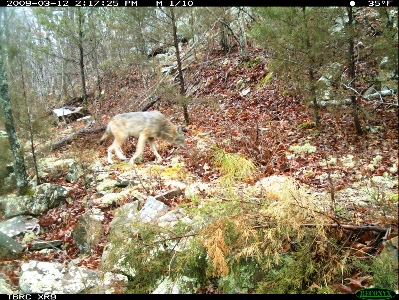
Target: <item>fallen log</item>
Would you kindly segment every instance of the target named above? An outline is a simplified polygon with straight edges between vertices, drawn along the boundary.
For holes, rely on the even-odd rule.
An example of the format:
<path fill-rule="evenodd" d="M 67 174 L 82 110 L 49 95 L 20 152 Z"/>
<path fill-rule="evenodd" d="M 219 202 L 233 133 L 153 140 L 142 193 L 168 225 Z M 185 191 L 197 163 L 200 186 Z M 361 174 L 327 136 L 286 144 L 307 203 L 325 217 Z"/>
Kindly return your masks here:
<path fill-rule="evenodd" d="M 106 129 L 106 125 L 98 128 L 92 129 L 91 126 L 92 126 L 94 122 L 89 122 L 86 127 L 71 134 L 54 143 L 51 147 L 51 150 L 55 150 L 72 141 L 73 139 L 82 134 L 93 133 L 97 133 L 105 130 Z"/>

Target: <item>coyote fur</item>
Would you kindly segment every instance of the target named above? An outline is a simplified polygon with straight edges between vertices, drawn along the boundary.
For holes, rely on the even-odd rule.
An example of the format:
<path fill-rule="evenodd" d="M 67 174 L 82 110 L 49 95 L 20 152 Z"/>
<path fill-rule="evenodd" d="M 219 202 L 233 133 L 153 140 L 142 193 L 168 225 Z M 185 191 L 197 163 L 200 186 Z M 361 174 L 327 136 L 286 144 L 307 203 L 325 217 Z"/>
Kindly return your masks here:
<path fill-rule="evenodd" d="M 112 117 L 107 126 L 106 131 L 99 141 L 101 143 L 110 136 L 114 136 L 114 142 L 108 149 L 108 163 L 112 165 L 112 151 L 114 150 L 117 157 L 122 160 L 127 160 L 121 149 L 122 145 L 130 135 L 138 139 L 135 153 L 129 162 L 133 165 L 135 160 L 142 154 L 146 141 L 149 144 L 152 151 L 155 155 L 158 161 L 162 161 L 162 157 L 158 153 L 154 143 L 154 138 L 157 137 L 161 138 L 174 145 L 180 146 L 184 144 L 185 139 L 183 135 L 181 126 L 174 126 L 163 114 L 158 111 L 147 111 L 145 112 L 132 112 L 119 114 Z"/>

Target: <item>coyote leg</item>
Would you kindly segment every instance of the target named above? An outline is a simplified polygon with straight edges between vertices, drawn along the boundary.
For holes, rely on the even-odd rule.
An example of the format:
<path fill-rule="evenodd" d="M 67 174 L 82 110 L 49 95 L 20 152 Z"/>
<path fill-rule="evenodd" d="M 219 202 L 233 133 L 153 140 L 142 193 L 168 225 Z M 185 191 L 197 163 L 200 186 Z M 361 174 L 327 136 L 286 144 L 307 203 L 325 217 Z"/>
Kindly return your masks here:
<path fill-rule="evenodd" d="M 161 162 L 162 160 L 162 158 L 157 151 L 157 150 L 154 143 L 154 138 L 150 137 L 149 139 L 148 137 L 148 142 L 153 153 L 155 154 L 157 162 Z"/>
<path fill-rule="evenodd" d="M 139 136 L 138 141 L 136 148 L 136 150 L 133 156 L 130 160 L 129 163 L 134 164 L 135 159 L 139 157 L 143 152 L 146 141 L 147 138 L 145 134 L 141 133 Z"/>
<path fill-rule="evenodd" d="M 115 148 L 115 152 L 117 156 L 120 160 L 127 160 L 126 156 L 123 153 L 120 146 L 116 146 Z"/>
<path fill-rule="evenodd" d="M 108 162 L 109 164 L 113 164 L 113 161 L 111 157 L 112 157 L 112 152 L 114 147 L 114 143 L 109 147 L 108 148 L 108 154 L 107 159 L 108 157 Z"/>
<path fill-rule="evenodd" d="M 125 160 L 127 159 L 125 155 L 123 153 L 121 149 L 121 145 L 123 144 L 124 140 L 121 140 L 117 138 L 116 137 L 113 143 L 108 149 L 108 163 L 112 164 L 113 162 L 111 157 L 112 155 L 112 151 L 114 150 L 117 157 L 121 160 Z"/>

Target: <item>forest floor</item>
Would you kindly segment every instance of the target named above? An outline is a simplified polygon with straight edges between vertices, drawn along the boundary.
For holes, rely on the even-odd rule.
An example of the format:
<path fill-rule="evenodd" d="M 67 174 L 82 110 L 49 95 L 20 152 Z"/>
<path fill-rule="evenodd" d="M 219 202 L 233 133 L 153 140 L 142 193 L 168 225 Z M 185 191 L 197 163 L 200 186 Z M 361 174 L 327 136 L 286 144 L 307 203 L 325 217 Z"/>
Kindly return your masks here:
<path fill-rule="evenodd" d="M 185 80 L 193 99 L 188 102 L 190 125 L 183 126 L 186 139 L 186 149 L 178 149 L 188 171 L 198 177 L 198 181 L 211 183 L 221 176 L 219 170 L 212 167 L 211 146 L 216 146 L 230 153 L 240 153 L 255 163 L 257 171 L 249 183 L 254 183 L 264 177 L 275 175 L 290 176 L 319 192 L 334 193 L 338 198 L 340 191 L 350 200 L 345 209 L 352 213 L 351 217 L 359 224 L 376 225 L 386 228 L 390 227 L 392 236 L 396 236 L 398 231 L 397 203 L 398 149 L 398 106 L 388 97 L 384 102 L 360 100 L 362 125 L 365 132 L 361 137 L 355 133 L 350 106 L 338 106 L 320 109 L 321 125 L 316 128 L 312 120 L 312 110 L 273 77 L 267 83 L 263 80 L 269 73 L 262 52 L 258 49 L 250 49 L 245 62 L 236 51 L 228 54 L 214 52 L 185 68 Z M 13 271 L 8 274 L 13 283 L 17 284 L 19 266 L 25 261 L 36 259 L 44 261 L 68 261 L 79 256 L 76 245 L 69 240 L 76 220 L 85 210 L 84 198 L 91 192 L 79 184 L 74 184 L 73 204 L 50 210 L 39 219 L 47 234 L 46 239 L 61 239 L 70 242 L 65 257 L 46 256 L 35 252 L 27 253 L 22 260 L 7 263 L 16 265 Z M 132 100 L 146 94 L 146 89 L 137 70 L 132 70 L 122 76 L 116 73 L 110 74 L 103 81 L 105 96 L 96 100 L 96 108 L 92 113 L 97 115 L 95 127 L 103 126 L 114 114 L 137 110 Z M 84 134 L 71 143 L 55 151 L 55 155 L 61 155 L 75 147 L 94 150 L 97 158 L 106 166 L 106 151 L 111 141 L 99 146 L 98 141 L 103 132 L 95 134 Z M 167 116 L 174 124 L 184 124 L 183 109 L 176 99 L 162 95 L 155 107 Z M 81 261 L 80 265 L 94 269 L 98 267 L 106 239 L 105 235 L 100 244 L 90 256 Z M 358 205 L 362 198 L 359 184 L 375 194 L 375 202 L 368 205 Z M 51 234 L 48 220 L 56 220 L 66 210 L 74 222 L 64 222 L 61 228 L 51 224 Z M 60 125 L 57 131 L 60 135 L 66 128 L 70 133 L 86 126 L 80 122 L 73 123 Z M 206 135 L 211 144 L 199 150 L 195 136 Z M 292 147 L 308 145 L 315 146 L 316 151 L 295 153 Z M 125 144 L 123 150 L 127 157 L 132 157 L 136 140 Z M 174 147 L 166 146 L 158 148 L 161 157 L 167 157 Z M 64 173 L 56 178 L 52 178 L 51 182 L 67 186 Z M 154 156 L 146 146 L 144 153 L 144 163 L 154 160 Z M 104 225 L 112 219 L 112 212 L 110 207 L 106 212 Z M 180 197 L 179 201 L 189 201 Z M 333 181 L 327 180 L 328 175 Z"/>

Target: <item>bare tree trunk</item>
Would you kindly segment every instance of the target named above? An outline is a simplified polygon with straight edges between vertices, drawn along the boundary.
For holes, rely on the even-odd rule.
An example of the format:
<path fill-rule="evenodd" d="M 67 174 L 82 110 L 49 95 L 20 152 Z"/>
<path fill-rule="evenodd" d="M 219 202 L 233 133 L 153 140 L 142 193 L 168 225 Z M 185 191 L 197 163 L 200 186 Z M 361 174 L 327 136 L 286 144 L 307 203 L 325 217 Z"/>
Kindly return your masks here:
<path fill-rule="evenodd" d="M 241 56 L 245 56 L 246 55 L 247 47 L 246 31 L 245 27 L 245 23 L 243 7 L 240 7 L 238 12 L 238 16 L 240 27 L 240 33 L 239 37 L 240 43 L 239 41 L 240 54 Z"/>
<path fill-rule="evenodd" d="M 349 6 L 347 9 L 349 18 L 348 23 L 350 33 L 348 39 L 348 43 L 349 49 L 348 53 L 349 67 L 349 81 L 350 79 L 349 86 L 354 88 L 355 84 L 354 83 L 356 78 L 355 69 L 354 45 L 354 38 L 353 29 L 351 28 L 353 21 L 353 12 L 352 7 Z M 351 95 L 350 98 L 351 99 L 352 113 L 354 120 L 355 130 L 358 135 L 362 135 L 363 133 L 359 119 L 358 108 L 357 100 L 355 95 Z"/>
<path fill-rule="evenodd" d="M 84 17 L 83 14 L 84 12 L 80 9 L 78 10 L 79 38 L 78 46 L 79 50 L 79 61 L 81 78 L 82 90 L 82 96 L 84 111 L 87 112 L 87 99 L 86 86 L 85 80 L 84 59 L 83 38 L 84 33 L 83 32 Z"/>
<path fill-rule="evenodd" d="M 185 85 L 184 80 L 181 63 L 179 48 L 178 42 L 177 35 L 176 21 L 173 8 L 170 9 L 171 13 L 171 17 L 172 27 L 173 33 L 174 45 L 176 52 L 177 65 L 179 81 L 180 85 L 180 93 L 183 97 L 185 94 Z M 183 100 L 181 104 L 183 108 L 183 113 L 186 126 L 187 125 L 189 125 L 189 119 L 187 106 L 187 102 Z"/>
<path fill-rule="evenodd" d="M 312 101 L 313 115 L 314 121 L 317 128 L 320 124 L 319 109 L 319 105 L 317 101 L 316 89 L 315 85 L 316 81 L 315 75 L 312 66 L 313 68 L 314 62 L 314 58 L 310 56 L 309 62 L 310 60 L 310 65 L 308 68 L 308 72 L 310 87 L 310 97 Z M 310 53 L 312 46 L 309 36 L 309 35 L 306 35 L 306 43 L 307 49 Z M 307 29 L 307 22 L 308 22 L 306 14 L 306 7 L 303 7 L 302 10 L 304 19 L 304 23 Z"/>
<path fill-rule="evenodd" d="M 309 72 L 310 86 L 310 93 L 312 101 L 313 113 L 313 117 L 316 127 L 320 126 L 319 107 L 320 109 L 318 102 L 317 103 L 317 98 L 315 84 L 315 78 L 313 70 L 311 68 L 307 71 Z"/>
<path fill-rule="evenodd" d="M 22 62 L 20 66 L 20 68 L 23 88 L 23 97 L 24 103 L 26 110 L 27 117 L 29 129 L 29 139 L 31 150 L 33 162 L 36 178 L 36 185 L 40 185 L 40 180 L 39 175 L 38 166 L 35 148 L 34 143 L 34 136 L 33 127 L 32 116 L 30 108 L 27 101 L 27 96 L 25 82 Z"/>
<path fill-rule="evenodd" d="M 228 36 L 226 32 L 227 25 L 226 27 L 226 22 L 220 22 L 220 44 L 224 53 L 228 53 L 230 49 L 229 47 Z"/>
<path fill-rule="evenodd" d="M 6 131 L 7 132 L 10 145 L 13 156 L 13 163 L 14 171 L 16 178 L 16 182 L 19 195 L 25 195 L 28 188 L 27 174 L 25 163 L 20 144 L 16 133 L 11 106 L 11 103 L 8 90 L 8 86 L 6 72 L 3 66 L 2 50 L 0 44 L 0 96 Z"/>

